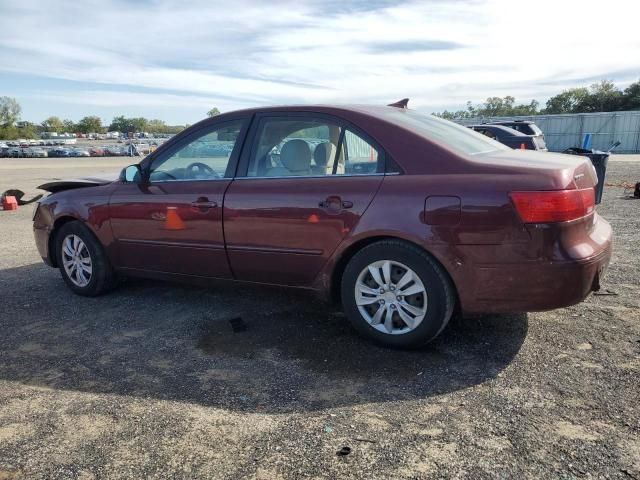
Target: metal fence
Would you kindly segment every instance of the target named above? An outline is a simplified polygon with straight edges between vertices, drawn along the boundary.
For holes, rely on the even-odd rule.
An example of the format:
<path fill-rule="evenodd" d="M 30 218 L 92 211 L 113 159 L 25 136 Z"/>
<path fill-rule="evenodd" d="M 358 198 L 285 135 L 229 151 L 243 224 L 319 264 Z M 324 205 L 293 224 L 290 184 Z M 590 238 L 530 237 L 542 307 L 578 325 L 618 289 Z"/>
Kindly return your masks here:
<path fill-rule="evenodd" d="M 615 153 L 640 153 L 640 111 L 622 111 L 616 112 L 527 116 L 465 119 L 460 120 L 459 123 L 466 125 L 503 120 L 530 120 L 535 122 L 544 133 L 547 146 L 551 151 L 562 151 L 568 148 L 582 145 L 585 134 L 592 134 L 591 148 L 602 150 L 607 150 L 615 141 L 620 141 L 621 145 L 615 149 Z"/>

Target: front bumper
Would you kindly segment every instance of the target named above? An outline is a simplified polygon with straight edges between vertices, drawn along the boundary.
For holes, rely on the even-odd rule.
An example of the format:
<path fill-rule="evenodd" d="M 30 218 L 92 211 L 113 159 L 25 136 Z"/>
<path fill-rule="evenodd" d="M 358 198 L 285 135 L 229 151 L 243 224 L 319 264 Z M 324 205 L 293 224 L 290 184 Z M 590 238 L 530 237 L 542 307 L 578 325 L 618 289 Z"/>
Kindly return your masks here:
<path fill-rule="evenodd" d="M 34 222 L 34 236 L 37 249 L 42 259 L 46 264 L 50 266 L 54 266 L 53 262 L 49 255 L 49 232 L 47 226 L 37 226 Z"/>
<path fill-rule="evenodd" d="M 33 227 L 35 243 L 39 254 L 46 265 L 54 267 L 56 262 L 51 258 L 49 248 L 49 242 L 51 231 L 51 226 L 53 222 L 49 211 L 38 203 L 33 215 Z"/>

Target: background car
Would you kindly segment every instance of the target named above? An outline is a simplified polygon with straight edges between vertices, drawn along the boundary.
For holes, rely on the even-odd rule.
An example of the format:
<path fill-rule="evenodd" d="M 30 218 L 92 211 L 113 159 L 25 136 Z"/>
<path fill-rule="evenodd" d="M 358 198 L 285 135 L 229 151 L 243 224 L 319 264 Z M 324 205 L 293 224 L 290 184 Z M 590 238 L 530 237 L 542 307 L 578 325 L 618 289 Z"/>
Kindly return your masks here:
<path fill-rule="evenodd" d="M 109 291 L 120 276 L 178 279 L 207 285 L 216 280 L 246 282 L 308 289 L 341 304 L 350 322 L 363 335 L 386 346 L 417 347 L 433 339 L 445 328 L 455 309 L 463 313 L 516 312 L 553 309 L 578 303 L 598 287 L 611 255 L 611 226 L 595 212 L 594 189 L 597 178 L 588 158 L 512 149 L 474 131 L 436 117 L 393 106 L 308 106 L 263 108 L 220 114 L 187 128 L 137 164 L 124 168 L 119 178 L 55 181 L 40 187 L 53 193 L 42 200 L 34 215 L 34 232 L 38 251 L 46 263 L 59 269 L 70 290 L 89 297 Z"/>
<path fill-rule="evenodd" d="M 49 152 L 49 156 L 58 157 L 70 157 L 70 151 L 69 149 L 56 147 L 56 148 L 51 149 Z"/>
<path fill-rule="evenodd" d="M 90 156 L 104 156 L 104 151 L 102 148 L 98 147 L 92 147 L 88 149 Z"/>
<path fill-rule="evenodd" d="M 69 151 L 69 156 L 74 157 L 89 157 L 90 155 L 89 151 L 85 149 L 78 148 L 74 148 Z"/>
<path fill-rule="evenodd" d="M 543 132 L 534 121 L 520 120 L 505 120 L 503 121 L 498 121 L 488 122 L 489 125 L 499 125 L 514 129 L 526 135 L 531 135 L 535 137 L 535 141 L 540 150 L 546 148 L 546 144 Z"/>
<path fill-rule="evenodd" d="M 32 148 L 31 151 L 31 157 L 42 158 L 48 157 L 48 152 L 45 150 L 41 148 Z"/>
<path fill-rule="evenodd" d="M 547 151 L 546 145 L 542 147 L 539 143 L 538 137 L 534 135 L 527 135 L 511 128 L 499 125 L 480 124 L 482 125 L 472 125 L 467 127 L 512 148 L 517 149 L 522 149 Z"/>

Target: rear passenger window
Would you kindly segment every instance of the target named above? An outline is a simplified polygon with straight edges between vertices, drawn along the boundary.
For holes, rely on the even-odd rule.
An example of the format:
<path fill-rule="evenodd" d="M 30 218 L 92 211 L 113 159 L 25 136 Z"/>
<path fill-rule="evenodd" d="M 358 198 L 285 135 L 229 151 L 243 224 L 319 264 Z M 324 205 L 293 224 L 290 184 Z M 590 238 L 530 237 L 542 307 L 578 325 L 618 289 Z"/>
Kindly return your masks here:
<path fill-rule="evenodd" d="M 382 173 L 382 162 L 380 162 L 381 155 L 378 149 L 355 133 L 346 128 L 343 140 L 343 147 L 341 150 L 341 161 L 345 166 L 345 173 L 354 175 L 361 174 Z"/>
<path fill-rule="evenodd" d="M 279 118 L 271 117 L 262 119 L 258 127 L 257 141 L 252 150 L 247 171 L 247 177 L 281 177 L 351 175 L 384 173 L 384 156 L 379 148 L 348 128 L 325 119 L 296 116 Z"/>

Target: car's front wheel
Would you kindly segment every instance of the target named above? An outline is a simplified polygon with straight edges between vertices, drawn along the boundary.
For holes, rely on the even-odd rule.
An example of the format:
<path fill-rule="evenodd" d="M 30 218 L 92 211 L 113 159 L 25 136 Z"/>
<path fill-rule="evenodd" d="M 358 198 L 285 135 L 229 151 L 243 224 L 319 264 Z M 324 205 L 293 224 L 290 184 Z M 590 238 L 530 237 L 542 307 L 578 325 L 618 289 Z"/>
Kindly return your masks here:
<path fill-rule="evenodd" d="M 71 290 L 78 294 L 86 296 L 97 296 L 111 289 L 115 283 L 115 275 L 102 246 L 90 230 L 79 221 L 73 221 L 63 225 L 58 231 L 55 238 L 55 244 L 57 259 L 57 264 L 64 280 Z"/>
<path fill-rule="evenodd" d="M 453 312 L 455 301 L 454 289 L 446 272 L 427 252 L 411 244 L 397 240 L 385 240 L 366 246 L 352 257 L 345 269 L 342 279 L 341 291 L 343 307 L 352 324 L 361 334 L 383 345 L 401 348 L 413 348 L 421 346 L 435 338 L 446 326 Z"/>

